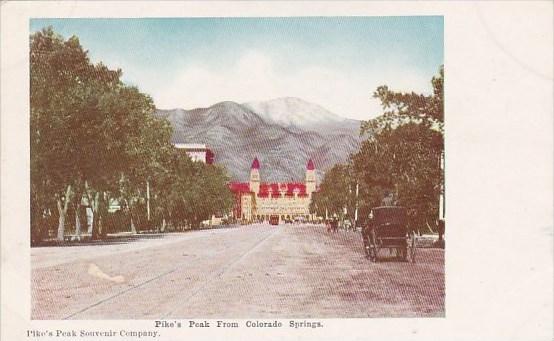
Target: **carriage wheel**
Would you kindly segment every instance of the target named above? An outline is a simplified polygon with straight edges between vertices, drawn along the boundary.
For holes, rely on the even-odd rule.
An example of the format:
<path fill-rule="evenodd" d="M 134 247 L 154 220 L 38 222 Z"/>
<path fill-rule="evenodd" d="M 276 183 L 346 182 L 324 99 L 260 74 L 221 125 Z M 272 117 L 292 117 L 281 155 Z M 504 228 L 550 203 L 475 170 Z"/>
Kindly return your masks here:
<path fill-rule="evenodd" d="M 416 256 L 415 258 L 416 250 L 416 237 L 415 232 L 411 231 L 408 235 L 407 244 L 407 257 L 409 262 L 414 263 L 415 263 Z"/>

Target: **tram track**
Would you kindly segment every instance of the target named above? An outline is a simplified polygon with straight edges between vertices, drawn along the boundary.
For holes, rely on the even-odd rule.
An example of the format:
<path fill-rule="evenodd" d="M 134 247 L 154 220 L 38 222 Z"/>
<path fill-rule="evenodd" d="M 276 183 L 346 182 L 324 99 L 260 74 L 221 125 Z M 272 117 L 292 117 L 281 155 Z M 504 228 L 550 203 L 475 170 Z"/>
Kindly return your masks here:
<path fill-rule="evenodd" d="M 287 225 L 276 227 L 259 224 L 240 228 L 228 233 L 209 235 L 198 239 L 160 245 L 153 243 L 149 247 L 138 250 L 130 245 L 126 253 L 115 249 L 113 254 L 105 254 L 49 267 L 33 268 L 31 319 L 36 320 L 92 320 L 117 319 L 140 320 L 202 318 L 213 318 L 342 317 L 444 317 L 444 250 L 430 248 L 418 250 L 419 261 L 415 264 L 391 261 L 374 264 L 368 262 L 364 257 L 359 235 L 348 233 L 327 234 L 323 226 L 301 225 Z M 39 255 L 61 258 L 66 254 L 74 255 L 76 251 L 66 248 L 55 248 Z M 90 264 L 96 265 L 96 272 L 90 272 Z M 92 252 L 92 247 L 82 250 Z M 43 263 L 49 260 L 38 258 Z"/>
<path fill-rule="evenodd" d="M 190 294 L 178 302 L 181 304 L 188 303 L 204 289 L 207 288 L 201 284 L 208 283 L 214 283 L 214 280 L 222 277 L 226 273 L 230 271 L 233 267 L 235 265 L 239 263 L 249 255 L 259 248 L 263 244 L 271 237 L 275 235 L 279 230 L 275 229 L 263 238 L 241 255 L 235 259 L 225 265 L 216 271 L 213 271 L 209 277 L 196 287 L 194 291 Z M 166 318 L 170 317 L 178 307 L 176 307 L 167 313 L 162 315 L 162 318 Z"/>
<path fill-rule="evenodd" d="M 277 233 L 280 229 L 274 229 L 258 240 L 249 248 L 238 256 L 218 267 L 214 270 L 210 272 L 208 276 L 195 286 L 191 293 L 179 299 L 178 304 L 180 306 L 187 303 L 201 292 L 204 288 L 215 280 L 221 277 L 236 265 L 257 249 L 266 241 Z M 109 303 L 123 296 L 143 288 L 156 282 L 164 279 L 168 276 L 177 272 L 189 264 L 185 262 L 169 270 L 141 282 L 124 289 L 88 305 L 80 309 L 61 318 L 63 320 L 67 320 L 72 319 L 82 314 Z M 178 307 L 173 306 L 167 313 L 161 314 L 160 318 L 165 318 L 170 316 Z M 151 310 L 146 313 L 151 313 Z"/>

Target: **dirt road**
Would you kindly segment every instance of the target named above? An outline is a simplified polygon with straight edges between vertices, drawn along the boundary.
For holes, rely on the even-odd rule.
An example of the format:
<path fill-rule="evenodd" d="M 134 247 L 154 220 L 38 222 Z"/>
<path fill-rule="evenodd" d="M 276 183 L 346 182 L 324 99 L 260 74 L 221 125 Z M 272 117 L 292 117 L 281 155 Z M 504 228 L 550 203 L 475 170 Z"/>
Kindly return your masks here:
<path fill-rule="evenodd" d="M 144 319 L 177 318 L 295 318 L 444 316 L 444 251 L 437 249 L 418 249 L 418 262 L 414 264 L 398 262 L 371 263 L 364 258 L 359 233 L 340 231 L 334 234 L 326 233 L 323 227 L 315 225 L 287 226 L 250 225 L 245 227 L 166 235 L 156 238 L 111 245 L 37 248 L 32 249 L 32 319 Z"/>

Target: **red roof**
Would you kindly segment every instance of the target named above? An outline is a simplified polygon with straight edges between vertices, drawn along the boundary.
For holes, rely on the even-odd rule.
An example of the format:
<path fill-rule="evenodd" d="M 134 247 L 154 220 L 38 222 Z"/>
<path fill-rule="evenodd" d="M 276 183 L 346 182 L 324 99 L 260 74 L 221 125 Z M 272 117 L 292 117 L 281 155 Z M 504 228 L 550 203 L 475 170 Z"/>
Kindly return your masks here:
<path fill-rule="evenodd" d="M 249 183 L 239 182 L 231 182 L 229 185 L 229 187 L 231 191 L 236 193 L 238 192 L 242 192 L 246 193 L 250 192 Z"/>
<path fill-rule="evenodd" d="M 298 197 L 307 197 L 306 186 L 304 183 L 296 182 L 289 183 L 261 183 L 259 188 L 258 197 L 263 198 L 269 198 L 267 197 L 277 198 L 281 197 L 281 193 L 284 193 L 285 197 L 294 197 L 294 194 L 297 193 Z M 235 193 L 251 193 L 249 183 L 245 182 L 230 182 L 229 185 L 230 190 Z"/>
<path fill-rule="evenodd" d="M 310 159 L 307 164 L 307 170 L 314 170 L 315 168 L 313 161 Z"/>
<path fill-rule="evenodd" d="M 288 197 L 293 197 L 295 192 L 300 196 L 307 196 L 305 183 L 292 182 L 294 183 L 261 183 L 258 195 L 260 197 L 268 197 L 271 192 L 271 197 L 276 198 L 280 197 L 282 191 Z"/>
<path fill-rule="evenodd" d="M 251 166 L 251 169 L 260 169 L 260 164 L 256 156 Z"/>
<path fill-rule="evenodd" d="M 209 149 L 206 149 L 206 163 L 209 164 L 213 164 L 215 159 L 215 155 L 213 151 Z"/>

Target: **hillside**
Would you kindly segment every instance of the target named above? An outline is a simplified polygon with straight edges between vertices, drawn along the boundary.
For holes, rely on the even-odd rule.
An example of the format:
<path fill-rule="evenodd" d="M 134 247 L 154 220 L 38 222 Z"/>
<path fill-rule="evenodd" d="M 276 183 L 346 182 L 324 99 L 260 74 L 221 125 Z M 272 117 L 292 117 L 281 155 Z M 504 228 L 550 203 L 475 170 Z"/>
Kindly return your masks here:
<path fill-rule="evenodd" d="M 155 115 L 168 119 L 174 129 L 172 143 L 205 143 L 214 151 L 216 163 L 224 165 L 234 181 L 246 181 L 249 175 L 250 165 L 255 156 L 260 160 L 262 181 L 278 181 L 303 180 L 307 160 L 312 159 L 316 166 L 319 178 L 328 169 L 337 163 L 346 161 L 348 155 L 359 148 L 359 121 L 347 120 L 335 115 L 316 105 L 297 99 L 287 98 L 248 104 L 240 104 L 233 102 L 221 102 L 207 108 L 162 110 L 157 110 Z"/>

